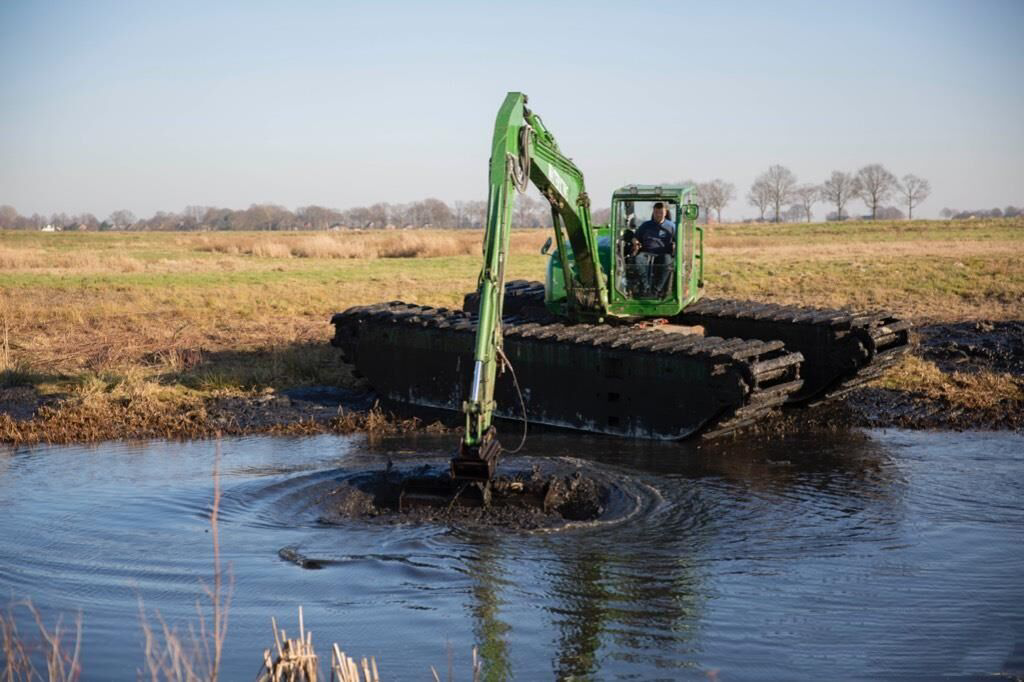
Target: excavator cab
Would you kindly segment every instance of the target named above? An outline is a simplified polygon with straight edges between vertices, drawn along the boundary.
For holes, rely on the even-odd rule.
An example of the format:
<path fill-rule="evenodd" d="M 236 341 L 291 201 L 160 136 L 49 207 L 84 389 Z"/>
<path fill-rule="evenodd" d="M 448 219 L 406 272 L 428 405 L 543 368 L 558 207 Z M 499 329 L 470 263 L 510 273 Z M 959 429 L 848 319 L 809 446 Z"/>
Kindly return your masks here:
<path fill-rule="evenodd" d="M 613 195 L 607 243 L 609 254 L 605 260 L 609 284 L 609 312 L 616 316 L 668 316 L 677 314 L 684 307 L 699 297 L 702 284 L 702 229 L 696 225 L 698 206 L 690 201 L 693 189 L 686 187 L 650 186 L 633 186 L 623 187 Z M 659 226 L 654 217 L 658 208 L 664 209 L 664 220 Z M 645 234 L 640 233 L 646 222 Z"/>
<path fill-rule="evenodd" d="M 678 314 L 688 305 L 700 298 L 703 290 L 703 229 L 696 224 L 698 205 L 692 201 L 695 188 L 684 186 L 631 185 L 617 190 L 612 197 L 610 224 L 594 226 L 599 261 L 607 294 L 607 316 L 622 318 L 670 317 Z M 549 251 L 547 246 L 541 251 L 549 255 L 545 293 L 545 307 L 556 315 L 566 315 L 565 269 L 558 250 Z M 640 228 L 653 217 L 654 207 L 660 203 L 667 211 L 665 218 L 673 223 L 674 230 L 667 248 L 655 249 L 661 253 L 653 253 L 637 246 Z M 575 257 L 566 242 L 569 269 L 576 275 Z"/>
<path fill-rule="evenodd" d="M 615 242 L 618 276 L 617 289 L 626 298 L 634 300 L 662 301 L 674 293 L 676 250 L 676 218 L 679 208 L 678 204 L 668 201 L 663 202 L 624 200 L 617 203 L 616 224 L 620 226 L 616 234 Z M 660 224 L 655 222 L 656 209 L 658 215 L 664 219 Z"/>

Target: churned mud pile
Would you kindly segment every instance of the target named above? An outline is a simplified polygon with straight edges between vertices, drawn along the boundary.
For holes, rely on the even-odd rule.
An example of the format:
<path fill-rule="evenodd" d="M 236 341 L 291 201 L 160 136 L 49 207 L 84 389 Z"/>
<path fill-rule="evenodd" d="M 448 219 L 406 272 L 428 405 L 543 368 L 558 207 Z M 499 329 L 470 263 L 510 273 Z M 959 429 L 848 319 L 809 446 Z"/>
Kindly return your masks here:
<path fill-rule="evenodd" d="M 1024 321 L 978 321 L 952 324 L 940 324 L 923 327 L 920 331 L 921 338 L 919 354 L 924 358 L 933 361 L 945 371 L 974 371 L 985 370 L 1005 372 L 1024 378 Z"/>
<path fill-rule="evenodd" d="M 357 475 L 343 481 L 323 497 L 322 523 L 336 525 L 359 519 L 398 523 L 416 522 L 485 526 L 527 530 L 561 527 L 570 522 L 597 520 L 604 514 L 611 490 L 608 484 L 579 471 L 568 474 L 542 474 L 539 469 L 501 474 L 492 481 L 490 504 L 482 505 L 472 485 L 454 483 L 448 474 L 439 467 L 424 466 L 411 470 L 397 471 L 393 470 Z"/>
<path fill-rule="evenodd" d="M 1024 429 L 1024 321 L 975 321 L 921 326 L 918 330 L 919 344 L 913 355 L 878 384 L 860 389 L 838 405 L 837 419 L 847 419 L 854 425 L 950 429 Z"/>

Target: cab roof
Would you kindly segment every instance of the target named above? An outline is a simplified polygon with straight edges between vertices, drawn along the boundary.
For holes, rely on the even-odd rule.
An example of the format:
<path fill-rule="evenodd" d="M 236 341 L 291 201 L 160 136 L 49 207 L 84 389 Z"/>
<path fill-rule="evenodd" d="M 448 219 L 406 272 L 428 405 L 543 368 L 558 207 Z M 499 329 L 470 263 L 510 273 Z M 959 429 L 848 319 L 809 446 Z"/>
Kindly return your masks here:
<path fill-rule="evenodd" d="M 646 185 L 633 184 L 621 187 L 613 192 L 613 198 L 629 198 L 645 200 L 651 199 L 681 200 L 687 195 L 696 195 L 696 188 L 691 185 L 668 184 Z"/>

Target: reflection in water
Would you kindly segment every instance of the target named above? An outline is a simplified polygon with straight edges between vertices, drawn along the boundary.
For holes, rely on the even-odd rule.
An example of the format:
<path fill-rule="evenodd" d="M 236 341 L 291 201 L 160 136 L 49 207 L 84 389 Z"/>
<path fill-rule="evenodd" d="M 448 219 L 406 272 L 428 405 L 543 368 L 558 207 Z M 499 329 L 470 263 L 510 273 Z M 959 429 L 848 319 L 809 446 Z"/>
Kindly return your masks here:
<path fill-rule="evenodd" d="M 838 551 L 859 532 L 897 526 L 901 515 L 903 482 L 889 455 L 870 438 L 847 432 L 822 445 L 815 436 L 757 443 L 727 443 L 701 447 L 600 440 L 600 448 L 586 448 L 593 460 L 619 469 L 619 476 L 637 478 L 652 487 L 641 516 L 623 528 L 615 524 L 549 535 L 544 538 L 547 609 L 557 636 L 552 643 L 552 670 L 559 679 L 597 675 L 607 654 L 626 663 L 642 661 L 661 670 L 700 669 L 700 633 L 709 591 L 707 561 L 714 559 L 734 560 L 762 555 L 769 548 L 791 552 Z M 512 675 L 506 637 L 512 629 L 500 611 L 507 606 L 501 590 L 516 578 L 503 573 L 499 552 L 507 539 L 495 532 L 474 553 L 471 570 L 477 638 L 487 665 L 487 679 L 507 679 Z M 582 438 L 547 435 L 542 443 L 550 458 L 578 454 Z M 517 545 L 522 539 L 514 536 L 507 541 Z M 814 529 L 827 526 L 827 535 Z M 845 532 L 836 536 L 837 525 Z"/>
<path fill-rule="evenodd" d="M 487 542 L 477 545 L 471 558 L 469 574 L 472 582 L 472 601 L 469 608 L 475 623 L 474 632 L 478 645 L 478 651 L 484 664 L 483 677 L 488 682 L 513 678 L 506 637 L 511 627 L 501 619 L 500 610 L 504 602 L 502 590 L 506 583 L 502 575 L 501 567 L 500 544 Z"/>
<path fill-rule="evenodd" d="M 381 469 L 389 458 L 403 465 L 447 460 L 450 438 L 384 439 L 372 445 L 359 438 L 243 439 L 223 443 L 222 551 L 237 576 L 225 671 L 232 678 L 248 675 L 264 647 L 269 616 L 287 617 L 300 602 L 320 642 L 337 640 L 351 653 L 376 656 L 384 675 L 417 679 L 435 664 L 445 641 L 451 641 L 459 675 L 471 644 L 478 646 L 488 680 L 566 678 L 703 678 L 707 669 L 720 668 L 724 679 L 923 677 L 992 674 L 1018 670 L 1024 622 L 1012 605 L 1024 603 L 1019 567 L 1024 557 L 1024 437 L 1013 434 L 836 433 L 796 434 L 772 441 L 736 440 L 711 445 L 644 443 L 549 433 L 532 435 L 524 456 L 553 459 L 613 477 L 640 500 L 636 514 L 558 532 L 536 533 L 362 521 L 332 527 L 317 522 L 338 480 L 354 472 Z M 0 591 L 32 597 L 48 612 L 85 610 L 85 666 L 91 678 L 132 679 L 138 660 L 122 643 L 135 637 L 138 596 L 174 623 L 187 622 L 197 590 L 195 576 L 208 574 L 209 442 L 99 448 L 39 448 L 0 455 Z M 323 570 L 309 572 L 278 558 L 281 547 L 320 564 Z M 532 461 L 508 458 L 510 468 Z"/>
<path fill-rule="evenodd" d="M 559 635 L 555 648 L 554 670 L 559 679 L 588 676 L 598 671 L 597 652 L 609 621 L 609 594 L 604 587 L 605 556 L 596 553 L 579 553 L 562 559 L 563 566 L 558 567 L 551 586 L 551 593 L 557 603 L 549 608 Z"/>

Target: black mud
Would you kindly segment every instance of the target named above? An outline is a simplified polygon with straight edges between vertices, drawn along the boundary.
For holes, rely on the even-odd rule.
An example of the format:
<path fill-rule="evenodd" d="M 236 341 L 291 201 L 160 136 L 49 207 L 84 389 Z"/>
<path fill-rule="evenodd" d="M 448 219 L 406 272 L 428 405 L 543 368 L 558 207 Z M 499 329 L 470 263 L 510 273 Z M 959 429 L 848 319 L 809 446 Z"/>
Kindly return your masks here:
<path fill-rule="evenodd" d="M 945 371 L 973 371 L 986 370 L 1011 373 L 1017 376 L 1024 376 L 1024 321 L 974 321 L 949 324 L 935 324 L 922 327 L 918 330 L 920 341 L 918 352 L 923 358 L 934 362 Z"/>
<path fill-rule="evenodd" d="M 207 409 L 211 419 L 217 426 L 244 431 L 257 431 L 280 425 L 302 422 L 326 424 L 343 412 L 364 413 L 372 409 L 376 401 L 376 395 L 369 391 L 327 386 L 311 386 L 278 391 L 268 389 L 259 397 L 241 396 L 218 397 L 212 400 Z"/>
<path fill-rule="evenodd" d="M 1024 430 L 1024 403 L 1006 401 L 993 408 L 965 408 L 941 399 L 937 399 L 911 392 L 906 392 L 877 387 L 868 387 L 851 394 L 843 406 L 851 426 L 888 427 L 914 429 L 941 429 L 961 431 L 972 430 Z"/>
<path fill-rule="evenodd" d="M 336 525 L 358 520 L 375 520 L 390 523 L 434 523 L 497 527 L 520 530 L 553 529 L 575 522 L 603 519 L 613 492 L 613 484 L 579 470 L 569 474 L 542 474 L 537 466 L 529 471 L 500 473 L 491 484 L 491 501 L 485 505 L 481 503 L 479 489 L 474 486 L 454 483 L 441 466 L 424 466 L 415 469 L 357 474 L 342 481 L 324 497 L 323 509 L 319 521 L 324 524 Z"/>
<path fill-rule="evenodd" d="M 9 387 L 0 387 L 0 414 L 6 414 L 16 420 L 25 420 L 33 418 L 40 407 L 46 403 L 35 388 L 30 386 L 11 386 Z"/>
<path fill-rule="evenodd" d="M 822 407 L 815 414 L 805 416 L 805 420 L 819 425 L 836 424 L 871 427 L 892 427 L 913 429 L 988 430 L 1024 430 L 1024 402 L 1005 400 L 996 406 L 969 408 L 942 399 L 911 392 L 866 385 L 835 404 Z M 913 352 L 920 357 L 934 363 L 942 372 L 970 374 L 984 371 L 1010 374 L 1020 385 L 1024 386 L 1024 321 L 972 321 L 924 325 L 917 328 L 918 344 Z"/>

